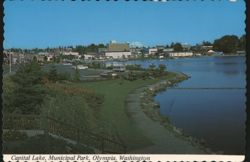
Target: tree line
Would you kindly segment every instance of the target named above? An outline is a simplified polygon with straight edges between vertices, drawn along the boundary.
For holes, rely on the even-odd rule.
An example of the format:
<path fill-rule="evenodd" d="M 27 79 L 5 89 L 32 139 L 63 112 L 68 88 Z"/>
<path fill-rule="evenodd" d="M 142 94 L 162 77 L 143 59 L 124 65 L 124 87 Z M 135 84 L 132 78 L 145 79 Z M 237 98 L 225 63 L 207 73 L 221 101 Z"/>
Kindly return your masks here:
<path fill-rule="evenodd" d="M 245 34 L 240 37 L 239 37 L 235 35 L 226 35 L 214 40 L 213 42 L 205 41 L 201 43 L 194 45 L 189 48 L 184 48 L 184 46 L 179 42 L 173 42 L 169 45 L 166 45 L 165 48 L 172 48 L 177 52 L 188 51 L 190 50 L 196 52 L 204 52 L 202 48 L 202 46 L 213 46 L 213 50 L 216 51 L 222 52 L 226 54 L 232 54 L 237 52 L 235 51 L 245 51 L 246 45 L 246 36 Z M 107 46 L 101 43 L 101 44 L 80 45 L 72 46 L 60 46 L 56 48 L 43 48 L 45 49 L 38 48 L 30 49 L 12 48 L 8 49 L 9 51 L 16 52 L 32 53 L 47 52 L 58 52 L 71 49 L 73 52 L 77 52 L 80 54 L 92 53 L 91 52 L 95 53 L 99 52 L 98 49 L 103 48 L 107 48 Z"/>
<path fill-rule="evenodd" d="M 241 35 L 243 36 L 239 37 L 235 35 L 226 35 L 214 40 L 214 42 L 204 41 L 200 44 L 197 44 L 193 46 L 191 46 L 189 50 L 202 53 L 207 52 L 206 50 L 201 47 L 204 46 L 212 46 L 212 49 L 215 51 L 224 52 L 222 53 L 229 54 L 234 54 L 238 51 L 245 51 L 246 47 L 246 35 Z M 185 50 L 182 45 L 183 44 L 176 42 L 178 43 L 171 43 L 170 47 L 174 49 L 174 51 L 180 52 Z"/>

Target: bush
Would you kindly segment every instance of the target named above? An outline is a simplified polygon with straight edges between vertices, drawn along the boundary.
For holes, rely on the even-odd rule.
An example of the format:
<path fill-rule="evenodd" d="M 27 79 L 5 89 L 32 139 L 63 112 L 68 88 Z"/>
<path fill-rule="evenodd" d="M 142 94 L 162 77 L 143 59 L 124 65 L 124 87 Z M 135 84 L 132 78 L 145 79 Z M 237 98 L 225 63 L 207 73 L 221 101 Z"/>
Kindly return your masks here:
<path fill-rule="evenodd" d="M 70 81 L 71 80 L 71 76 L 70 73 L 66 72 L 62 73 L 57 74 L 57 80 L 60 81 L 65 80 Z"/>
<path fill-rule="evenodd" d="M 56 82 L 58 78 L 57 75 L 57 70 L 54 64 L 50 69 L 48 73 L 48 77 L 49 81 Z"/>
<path fill-rule="evenodd" d="M 9 130 L 5 132 L 3 132 L 3 140 L 6 141 L 13 141 L 24 140 L 28 138 L 27 134 L 16 130 Z"/>
<path fill-rule="evenodd" d="M 132 64 L 134 65 L 126 65 L 126 69 L 129 70 L 142 70 L 144 69 L 140 66 L 142 65 L 136 64 Z"/>

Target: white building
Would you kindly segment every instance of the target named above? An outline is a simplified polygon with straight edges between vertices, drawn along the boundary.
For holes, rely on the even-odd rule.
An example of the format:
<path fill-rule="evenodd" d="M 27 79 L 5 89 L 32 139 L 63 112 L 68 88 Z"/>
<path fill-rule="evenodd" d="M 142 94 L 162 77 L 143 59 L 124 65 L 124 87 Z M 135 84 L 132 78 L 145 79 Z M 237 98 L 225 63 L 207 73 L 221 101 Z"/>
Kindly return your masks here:
<path fill-rule="evenodd" d="M 163 52 L 173 52 L 175 50 L 172 48 L 165 48 L 164 47 Z"/>
<path fill-rule="evenodd" d="M 90 54 L 84 54 L 84 60 L 90 60 L 95 59 L 95 56 Z"/>
<path fill-rule="evenodd" d="M 48 55 L 47 57 L 47 61 L 52 61 L 54 56 L 52 55 Z"/>
<path fill-rule="evenodd" d="M 72 55 L 73 56 L 79 57 L 80 56 L 78 52 L 63 52 L 62 54 L 66 56 Z"/>
<path fill-rule="evenodd" d="M 105 52 L 105 56 L 108 58 L 119 59 L 123 58 L 127 58 L 131 56 L 131 52 L 121 52 L 117 51 L 119 52 Z"/>
<path fill-rule="evenodd" d="M 169 55 L 171 57 L 188 57 L 193 56 L 193 52 L 170 52 Z"/>
<path fill-rule="evenodd" d="M 149 55 L 153 55 L 157 53 L 158 49 L 156 48 L 150 48 L 149 51 Z"/>

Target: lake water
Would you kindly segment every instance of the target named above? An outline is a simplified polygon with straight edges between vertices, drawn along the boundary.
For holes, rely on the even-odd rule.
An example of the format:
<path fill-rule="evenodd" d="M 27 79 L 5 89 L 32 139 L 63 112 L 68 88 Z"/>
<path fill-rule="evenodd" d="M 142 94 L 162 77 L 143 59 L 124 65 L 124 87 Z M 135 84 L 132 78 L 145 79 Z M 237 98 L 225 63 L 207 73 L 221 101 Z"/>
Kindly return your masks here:
<path fill-rule="evenodd" d="M 215 151 L 223 151 L 224 154 L 244 154 L 245 146 L 245 123 L 246 119 L 245 106 L 246 99 L 245 95 L 246 91 L 245 88 L 246 84 L 245 77 L 246 77 L 245 72 L 246 68 L 245 61 L 245 57 L 232 57 L 210 57 L 188 58 L 165 60 L 130 61 L 131 64 L 140 64 L 144 67 L 148 67 L 152 63 L 156 65 L 161 64 L 166 64 L 169 71 L 179 71 L 191 76 L 191 78 L 178 84 L 178 88 L 185 88 L 193 87 L 199 89 L 168 89 L 165 91 L 158 94 L 155 99 L 160 105 L 160 113 L 168 117 L 175 126 L 182 129 L 185 134 L 207 141 L 205 145 Z M 213 88 L 211 89 L 202 89 L 204 88 Z M 224 88 L 226 89 L 215 89 L 218 88 Z"/>

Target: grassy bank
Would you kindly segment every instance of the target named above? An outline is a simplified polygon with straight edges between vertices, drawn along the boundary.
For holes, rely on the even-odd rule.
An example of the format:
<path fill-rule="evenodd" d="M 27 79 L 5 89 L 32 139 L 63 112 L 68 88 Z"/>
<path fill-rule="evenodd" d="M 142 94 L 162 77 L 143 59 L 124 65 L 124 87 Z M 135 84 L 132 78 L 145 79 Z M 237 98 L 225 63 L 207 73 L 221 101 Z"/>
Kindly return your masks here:
<path fill-rule="evenodd" d="M 145 135 L 137 126 L 134 120 L 130 116 L 132 115 L 127 112 L 125 105 L 128 94 L 141 87 L 156 83 L 162 80 L 174 78 L 177 74 L 168 72 L 170 73 L 161 77 L 146 79 L 136 79 L 132 81 L 124 79 L 107 80 L 103 81 L 68 82 L 46 83 L 46 90 L 48 94 L 42 107 L 42 112 L 58 120 L 63 121 L 66 123 L 73 124 L 74 126 L 83 128 L 112 139 L 114 135 L 118 135 L 128 148 L 128 151 L 143 148 L 151 145 L 152 141 L 148 138 Z M 6 83 L 12 83 L 4 81 Z M 10 85 L 6 87 L 11 87 Z"/>
<path fill-rule="evenodd" d="M 68 83 L 60 84 L 61 87 L 75 88 L 79 89 L 83 88 L 93 90 L 97 96 L 98 95 L 105 96 L 101 107 L 99 108 L 98 113 L 96 120 L 90 120 L 89 123 L 96 124 L 96 126 L 105 130 L 105 132 L 118 133 L 121 138 L 127 146 L 129 150 L 144 147 L 150 145 L 151 141 L 147 138 L 144 135 L 137 127 L 134 122 L 129 116 L 125 108 L 125 101 L 128 94 L 132 91 L 138 88 L 142 87 L 146 85 L 153 84 L 161 80 L 173 77 L 176 75 L 174 73 L 170 73 L 166 76 L 155 79 L 129 81 L 121 79 L 94 82 L 90 82 Z M 93 107 L 88 107 L 88 106 L 84 109 L 92 111 Z M 57 103 L 63 102 L 64 98 L 59 99 Z M 64 112 L 60 114 L 63 116 L 68 112 Z M 81 112 L 78 112 L 78 116 L 79 116 Z"/>

